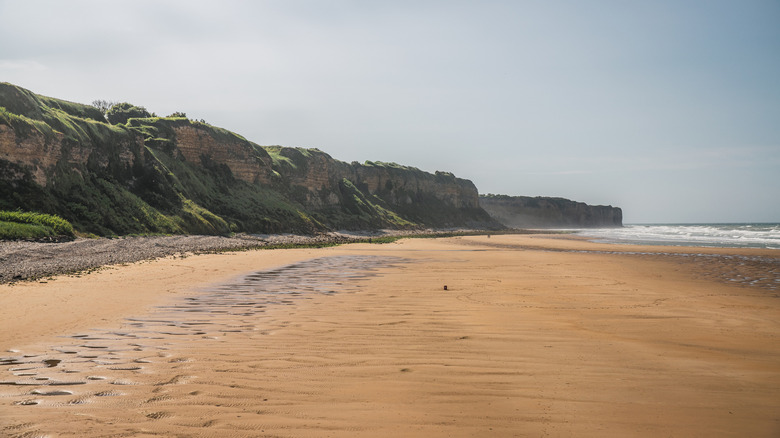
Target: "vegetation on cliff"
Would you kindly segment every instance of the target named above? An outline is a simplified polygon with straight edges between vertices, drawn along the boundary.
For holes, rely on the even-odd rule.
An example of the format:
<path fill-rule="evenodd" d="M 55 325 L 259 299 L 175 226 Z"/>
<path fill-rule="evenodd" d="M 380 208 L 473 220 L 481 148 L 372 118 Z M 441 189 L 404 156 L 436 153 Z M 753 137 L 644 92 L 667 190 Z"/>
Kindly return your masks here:
<path fill-rule="evenodd" d="M 38 240 L 46 238 L 68 238 L 74 236 L 74 231 L 72 225 L 60 217 L 52 215 L 31 212 L 11 211 L 0 211 L 0 239 L 11 240 L 29 239 Z"/>
<path fill-rule="evenodd" d="M 171 233 L 225 234 L 240 231 L 260 233 L 298 232 L 305 233 L 335 229 L 402 228 L 480 225 L 491 225 L 491 218 L 478 206 L 476 189 L 471 182 L 443 173 L 432 174 L 404 166 L 382 163 L 349 164 L 335 160 L 320 150 L 259 146 L 232 132 L 187 118 L 184 112 L 161 118 L 134 104 L 97 101 L 99 106 L 85 105 L 42 96 L 8 83 L 0 83 L 0 209 L 29 211 L 57 215 L 71 223 L 77 231 L 105 235 Z"/>

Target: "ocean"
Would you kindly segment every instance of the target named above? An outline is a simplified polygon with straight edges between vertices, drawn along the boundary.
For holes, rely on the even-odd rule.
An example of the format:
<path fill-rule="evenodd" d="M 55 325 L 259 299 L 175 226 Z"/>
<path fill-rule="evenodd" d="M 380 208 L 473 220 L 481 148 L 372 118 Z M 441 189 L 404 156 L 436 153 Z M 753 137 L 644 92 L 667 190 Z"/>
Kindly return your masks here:
<path fill-rule="evenodd" d="M 592 238 L 596 241 L 602 242 L 632 244 L 740 248 L 761 248 L 780 249 L 780 223 L 740 223 L 738 224 L 630 224 L 620 228 L 584 229 L 576 229 L 576 234 Z"/>

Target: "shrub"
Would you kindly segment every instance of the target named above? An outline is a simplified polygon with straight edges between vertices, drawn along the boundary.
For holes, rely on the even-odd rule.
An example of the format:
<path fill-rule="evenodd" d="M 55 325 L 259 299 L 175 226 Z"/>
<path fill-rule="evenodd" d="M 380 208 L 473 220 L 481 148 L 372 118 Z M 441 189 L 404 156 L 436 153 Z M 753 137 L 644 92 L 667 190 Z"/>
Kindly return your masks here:
<path fill-rule="evenodd" d="M 72 237 L 74 234 L 73 226 L 67 221 L 58 216 L 32 212 L 10 211 L 0 211 L 0 221 L 9 224 L 24 224 L 36 227 L 44 227 L 50 229 L 52 235 L 68 236 Z M 29 231 L 31 227 L 14 227 L 18 230 L 25 229 Z M 6 225 L 6 229 L 12 226 Z"/>
<path fill-rule="evenodd" d="M 126 102 L 113 105 L 107 112 L 106 117 L 110 124 L 123 124 L 127 123 L 127 120 L 131 118 L 147 118 L 153 116 L 143 107 L 138 107 Z"/>
<path fill-rule="evenodd" d="M 54 234 L 51 228 L 40 225 L 29 224 L 25 223 L 10 222 L 0 221 L 0 239 L 5 240 L 39 239 L 53 236 Z"/>

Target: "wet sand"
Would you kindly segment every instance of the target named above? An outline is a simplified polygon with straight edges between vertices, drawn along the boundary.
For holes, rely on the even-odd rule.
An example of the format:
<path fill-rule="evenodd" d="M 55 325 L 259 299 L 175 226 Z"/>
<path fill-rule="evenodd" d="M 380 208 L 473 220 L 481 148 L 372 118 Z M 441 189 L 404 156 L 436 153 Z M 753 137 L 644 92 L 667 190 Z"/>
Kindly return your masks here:
<path fill-rule="evenodd" d="M 407 240 L 381 245 L 357 244 L 333 248 L 263 251 L 170 258 L 116 267 L 76 277 L 59 277 L 47 282 L 0 286 L 0 436 L 641 436 L 780 436 L 780 255 L 777 251 L 664 248 L 597 244 L 556 236 L 509 235 Z"/>

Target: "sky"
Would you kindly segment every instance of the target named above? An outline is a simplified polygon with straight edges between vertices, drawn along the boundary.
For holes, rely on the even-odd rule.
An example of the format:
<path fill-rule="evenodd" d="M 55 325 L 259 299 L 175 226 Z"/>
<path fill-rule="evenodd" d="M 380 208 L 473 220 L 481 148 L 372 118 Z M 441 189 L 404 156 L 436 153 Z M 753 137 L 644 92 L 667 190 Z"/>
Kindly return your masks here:
<path fill-rule="evenodd" d="M 780 0 L 599 0 L 579 1 L 342 0 L 216 1 L 0 0 L 0 79 L 51 97 L 84 103 L 99 99 L 130 102 L 162 116 L 178 111 L 235 132 L 260 145 L 319 148 L 339 160 L 396 162 L 429 171 L 448 171 L 474 182 L 481 193 L 562 197 L 591 204 L 620 206 L 626 223 L 780 222 Z"/>

